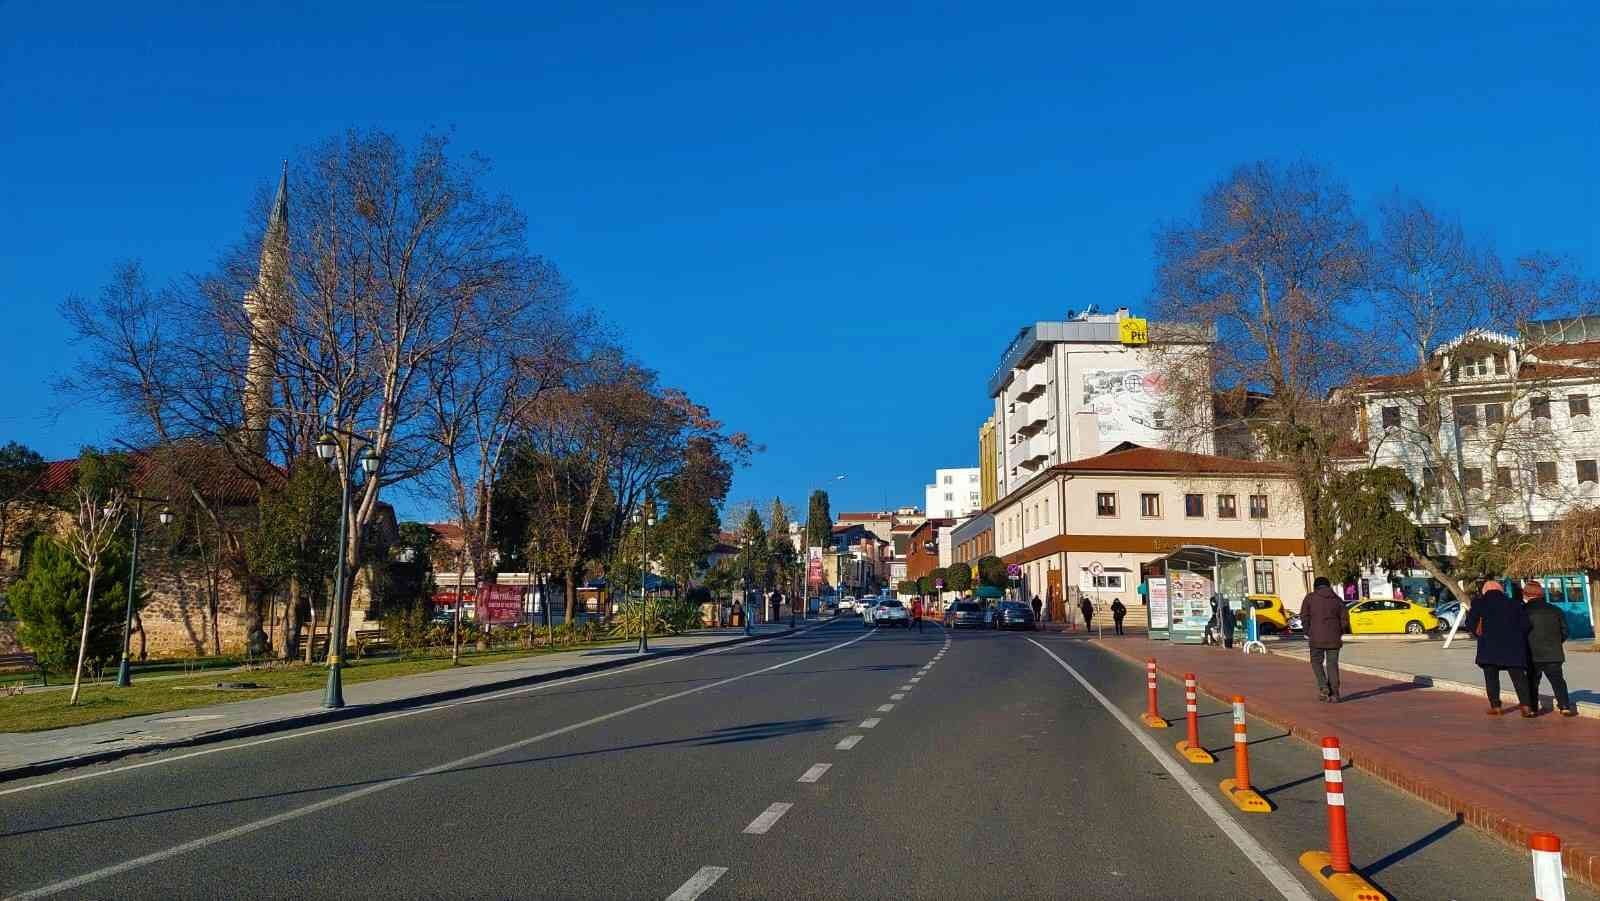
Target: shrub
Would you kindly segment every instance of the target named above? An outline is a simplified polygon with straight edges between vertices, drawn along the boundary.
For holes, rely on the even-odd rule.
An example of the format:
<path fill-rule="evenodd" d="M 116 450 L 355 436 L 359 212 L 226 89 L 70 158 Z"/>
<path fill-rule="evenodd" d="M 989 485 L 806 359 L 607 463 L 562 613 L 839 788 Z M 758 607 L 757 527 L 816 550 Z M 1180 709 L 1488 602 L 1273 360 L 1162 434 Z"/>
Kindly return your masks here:
<path fill-rule="evenodd" d="M 18 620 L 18 639 L 48 670 L 69 671 L 74 664 L 83 626 L 84 596 L 88 586 L 88 574 L 75 562 L 65 545 L 47 536 L 36 537 L 28 553 L 28 565 L 21 578 L 8 589 L 9 602 Z M 103 556 L 95 587 L 86 654 L 86 667 L 95 672 L 105 661 L 115 660 L 120 653 L 127 591 L 128 559 L 125 547 L 119 540 Z M 142 604 L 142 592 L 136 600 Z"/>

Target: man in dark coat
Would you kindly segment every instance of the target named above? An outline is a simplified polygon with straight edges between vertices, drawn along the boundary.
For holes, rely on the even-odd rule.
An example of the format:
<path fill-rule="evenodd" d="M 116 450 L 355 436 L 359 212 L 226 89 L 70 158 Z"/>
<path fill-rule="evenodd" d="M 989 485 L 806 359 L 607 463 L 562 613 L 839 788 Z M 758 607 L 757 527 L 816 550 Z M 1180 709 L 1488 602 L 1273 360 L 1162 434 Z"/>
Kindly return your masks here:
<path fill-rule="evenodd" d="M 1231 649 L 1234 636 L 1235 624 L 1235 615 L 1227 598 L 1220 598 L 1218 604 L 1218 621 L 1225 648 Z"/>
<path fill-rule="evenodd" d="M 1126 607 L 1121 601 L 1119 597 L 1113 600 L 1110 608 L 1114 623 L 1115 635 L 1124 635 L 1123 621 L 1127 611 Z"/>
<path fill-rule="evenodd" d="M 1536 717 L 1535 702 L 1529 698 L 1528 668 L 1529 654 L 1527 642 L 1530 624 L 1526 609 L 1507 596 L 1498 581 L 1484 582 L 1483 591 L 1471 606 L 1463 622 L 1463 628 L 1477 637 L 1476 662 L 1484 672 L 1486 692 L 1490 706 L 1487 712 L 1491 716 L 1501 714 L 1500 672 L 1508 672 L 1517 693 L 1519 706 L 1524 717 Z"/>
<path fill-rule="evenodd" d="M 1080 610 L 1083 616 L 1085 632 L 1089 632 L 1094 612 L 1094 606 L 1090 598 L 1084 597 L 1080 603 Z"/>
<path fill-rule="evenodd" d="M 1524 607 L 1530 626 L 1528 641 L 1531 666 L 1529 672 L 1529 697 L 1537 711 L 1541 675 L 1549 680 L 1554 696 L 1557 711 L 1566 716 L 1577 716 L 1576 705 L 1571 701 L 1563 673 L 1564 653 L 1563 642 L 1569 637 L 1564 613 L 1546 599 L 1542 584 L 1529 580 L 1523 584 Z"/>
<path fill-rule="evenodd" d="M 1043 603 L 1038 595 L 1033 595 L 1031 602 L 1031 607 L 1034 617 L 1034 628 L 1039 628 L 1043 607 Z"/>
<path fill-rule="evenodd" d="M 1310 650 L 1310 662 L 1318 687 L 1319 700 L 1332 703 L 1339 703 L 1340 681 L 1338 662 L 1344 632 L 1349 629 L 1349 615 L 1343 600 L 1332 590 L 1330 580 L 1319 576 L 1314 583 L 1314 590 L 1303 598 L 1300 614 Z"/>

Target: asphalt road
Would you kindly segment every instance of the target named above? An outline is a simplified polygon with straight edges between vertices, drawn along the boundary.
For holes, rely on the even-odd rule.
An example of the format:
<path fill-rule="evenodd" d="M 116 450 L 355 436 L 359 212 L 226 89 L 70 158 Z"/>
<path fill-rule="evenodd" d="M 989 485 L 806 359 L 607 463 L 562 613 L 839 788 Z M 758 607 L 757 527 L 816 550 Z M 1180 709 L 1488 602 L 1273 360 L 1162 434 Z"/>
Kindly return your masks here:
<path fill-rule="evenodd" d="M 1279 810 L 1251 818 L 1218 801 L 1216 781 L 1231 773 L 1229 718 L 1220 706 L 1202 702 L 1203 739 L 1221 758 L 1214 768 L 1162 763 L 1178 730 L 1153 733 L 1155 753 L 1075 678 L 1069 666 L 1110 703 L 1131 716 L 1143 708 L 1143 672 L 1078 640 L 1035 633 L 868 631 L 850 618 L 796 635 L 424 709 L 71 771 L 0 786 L 0 896 L 129 898 L 402 897 L 711 898 L 1318 898 L 1326 895 L 1294 862 L 1300 852 L 1326 843 L 1318 749 L 1252 722 L 1254 778 Z M 1351 770 L 1345 774 L 1355 862 L 1395 898 L 1517 898 L 1531 894 L 1528 859 Z M 1569 898 L 1594 898 L 1569 884 Z"/>

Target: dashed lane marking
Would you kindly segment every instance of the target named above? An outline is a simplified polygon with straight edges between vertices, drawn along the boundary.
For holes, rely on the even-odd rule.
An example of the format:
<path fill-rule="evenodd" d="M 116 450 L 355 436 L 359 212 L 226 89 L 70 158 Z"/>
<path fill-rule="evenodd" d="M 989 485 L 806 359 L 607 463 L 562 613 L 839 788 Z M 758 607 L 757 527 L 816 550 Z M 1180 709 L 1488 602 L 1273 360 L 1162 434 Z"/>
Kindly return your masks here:
<path fill-rule="evenodd" d="M 899 701 L 905 698 L 905 693 L 895 693 L 890 695 L 891 701 Z"/>
<path fill-rule="evenodd" d="M 870 729 L 876 727 L 881 722 L 881 718 L 874 717 L 864 720 L 859 724 L 859 728 Z"/>
<path fill-rule="evenodd" d="M 891 703 L 887 703 L 879 706 L 876 712 L 886 713 L 892 711 L 895 705 Z"/>
<path fill-rule="evenodd" d="M 838 742 L 836 746 L 836 750 L 851 750 L 865 737 L 861 735 L 850 735 Z"/>
<path fill-rule="evenodd" d="M 799 777 L 798 782 L 803 783 L 816 783 L 830 769 L 832 765 L 827 763 L 819 763 L 813 765 Z"/>
<path fill-rule="evenodd" d="M 743 834 L 760 835 L 767 833 L 778 820 L 794 806 L 789 802 L 774 802 L 743 830 Z"/>
<path fill-rule="evenodd" d="M 701 868 L 673 893 L 667 897 L 667 901 L 693 901 L 711 887 L 729 870 L 725 867 L 707 866 Z"/>

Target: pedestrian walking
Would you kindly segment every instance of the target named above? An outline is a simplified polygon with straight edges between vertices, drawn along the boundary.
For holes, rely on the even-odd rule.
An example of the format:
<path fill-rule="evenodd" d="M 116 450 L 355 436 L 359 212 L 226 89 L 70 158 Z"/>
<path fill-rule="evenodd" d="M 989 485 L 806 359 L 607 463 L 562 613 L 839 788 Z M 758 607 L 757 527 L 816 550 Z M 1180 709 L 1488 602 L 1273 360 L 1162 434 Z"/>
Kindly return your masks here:
<path fill-rule="evenodd" d="M 1537 713 L 1541 676 L 1549 680 L 1555 699 L 1556 710 L 1564 716 L 1577 716 L 1576 704 L 1571 701 L 1563 672 L 1564 654 L 1563 642 L 1568 639 L 1568 630 L 1564 614 L 1547 599 L 1540 583 L 1529 579 L 1522 586 L 1526 614 L 1530 624 L 1528 639 L 1530 662 L 1528 695 Z"/>
<path fill-rule="evenodd" d="M 1086 632 L 1090 631 L 1094 611 L 1094 607 L 1091 600 L 1086 597 L 1081 601 L 1080 610 L 1083 616 L 1084 626 Z"/>
<path fill-rule="evenodd" d="M 918 631 L 922 632 L 922 622 L 924 609 L 922 599 L 919 597 L 913 600 L 911 606 L 911 613 L 916 622 Z"/>
<path fill-rule="evenodd" d="M 1033 595 L 1031 602 L 1031 606 L 1034 617 L 1034 626 L 1036 630 L 1040 627 L 1043 604 L 1038 595 Z"/>
<path fill-rule="evenodd" d="M 1499 582 L 1491 580 L 1484 583 L 1482 592 L 1471 606 L 1462 626 L 1477 637 L 1476 662 L 1483 671 L 1490 715 L 1501 715 L 1500 673 L 1509 674 L 1516 692 L 1522 717 L 1536 717 L 1536 703 L 1529 695 L 1528 667 L 1529 659 L 1528 636 L 1531 624 L 1526 609 L 1507 596 Z"/>
<path fill-rule="evenodd" d="M 1226 597 L 1219 600 L 1219 627 L 1221 631 L 1224 645 L 1227 650 L 1232 648 L 1235 626 L 1235 615 Z"/>
<path fill-rule="evenodd" d="M 1110 608 L 1114 623 L 1114 628 L 1115 634 L 1120 636 L 1124 634 L 1123 621 L 1127 611 L 1126 607 L 1121 601 L 1119 597 L 1113 600 Z"/>
<path fill-rule="evenodd" d="M 1343 634 L 1349 627 L 1349 616 L 1343 600 L 1334 591 L 1328 578 L 1319 576 L 1314 582 L 1314 590 L 1303 598 L 1300 614 L 1310 650 L 1310 663 L 1317 683 L 1319 700 L 1331 703 L 1340 703 L 1340 677 L 1338 663 Z"/>

